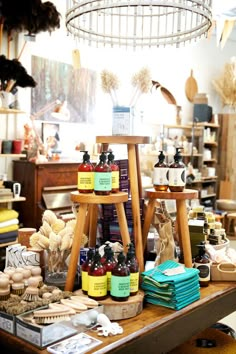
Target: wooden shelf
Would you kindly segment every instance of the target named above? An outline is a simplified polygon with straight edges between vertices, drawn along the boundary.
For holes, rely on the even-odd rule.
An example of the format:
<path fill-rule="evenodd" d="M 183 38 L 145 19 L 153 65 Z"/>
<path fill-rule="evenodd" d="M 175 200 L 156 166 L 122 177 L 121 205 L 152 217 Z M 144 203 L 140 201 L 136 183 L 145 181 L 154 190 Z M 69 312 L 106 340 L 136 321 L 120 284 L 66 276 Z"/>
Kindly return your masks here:
<path fill-rule="evenodd" d="M 214 192 L 213 194 L 209 194 L 205 196 L 201 196 L 200 199 L 206 199 L 216 197 L 216 195 Z"/>
<path fill-rule="evenodd" d="M 215 159 L 206 159 L 208 160 L 203 160 L 203 163 L 215 163 L 218 161 Z"/>
<path fill-rule="evenodd" d="M 0 204 L 3 203 L 18 202 L 24 201 L 27 199 L 24 197 L 20 197 L 16 198 L 12 197 L 13 198 L 3 198 L 1 199 L 0 197 Z"/>
<path fill-rule="evenodd" d="M 0 108 L 0 114 L 25 114 L 26 112 L 16 109 L 12 109 L 8 108 L 10 109 L 4 108 Z"/>
<path fill-rule="evenodd" d="M 204 141 L 204 145 L 214 146 L 217 147 L 218 145 L 218 143 L 214 141 Z"/>
<path fill-rule="evenodd" d="M 17 244 L 18 243 L 17 238 L 16 240 L 11 242 L 5 243 L 0 243 L 0 248 L 6 247 L 12 245 Z"/>
<path fill-rule="evenodd" d="M 10 153 L 12 154 L 0 154 L 0 157 L 26 157 L 26 155 L 24 154 L 14 154 Z"/>
<path fill-rule="evenodd" d="M 208 128 L 206 127 L 212 128 L 216 128 L 216 129 L 220 127 L 220 126 L 219 124 L 211 123 L 203 122 L 199 122 L 201 123 L 197 123 L 198 128 L 199 127 L 201 127 Z"/>

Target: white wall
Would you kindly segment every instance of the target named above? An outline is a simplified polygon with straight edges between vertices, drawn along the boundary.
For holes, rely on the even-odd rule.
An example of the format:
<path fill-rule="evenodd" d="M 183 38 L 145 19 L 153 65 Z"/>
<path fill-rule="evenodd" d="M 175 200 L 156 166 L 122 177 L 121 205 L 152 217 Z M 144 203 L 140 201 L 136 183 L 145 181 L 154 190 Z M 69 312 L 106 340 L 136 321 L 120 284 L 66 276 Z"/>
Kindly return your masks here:
<path fill-rule="evenodd" d="M 96 135 L 111 134 L 111 110 L 112 106 L 110 97 L 102 92 L 100 84 L 100 74 L 103 69 L 111 70 L 119 77 L 121 85 L 120 92 L 121 104 L 127 104 L 131 96 L 131 77 L 144 66 L 150 69 L 153 80 L 157 80 L 171 92 L 182 107 L 183 121 L 192 120 L 193 105 L 189 103 L 185 95 L 185 83 L 190 74 L 190 70 L 193 69 L 194 76 L 198 83 L 199 92 L 208 93 L 209 103 L 213 108 L 214 113 L 222 112 L 221 102 L 212 85 L 212 80 L 216 78 L 222 73 L 225 63 L 229 61 L 231 57 L 235 56 L 236 42 L 229 40 L 222 51 L 216 44 L 216 38 L 213 34 L 210 39 L 203 40 L 185 48 L 158 49 L 138 50 L 134 52 L 121 49 L 90 48 L 79 43 L 67 34 L 64 23 L 64 17 L 62 17 L 60 30 L 56 30 L 52 34 L 44 33 L 37 35 L 35 42 L 28 42 L 21 58 L 22 64 L 30 71 L 31 55 L 35 55 L 72 64 L 72 49 L 79 49 L 82 67 L 97 71 L 98 81 L 96 107 L 96 120 L 93 126 L 78 124 L 63 124 L 63 134 L 67 139 L 66 150 L 71 152 L 70 156 L 74 156 L 74 147 L 76 143 L 85 140 L 92 144 L 95 140 Z M 168 110 L 163 108 L 163 100 L 156 93 L 148 95 L 140 100 L 139 107 L 144 110 L 144 123 L 150 122 L 160 124 L 174 119 L 175 113 L 172 108 Z M 19 89 L 19 99 L 23 110 L 30 113 L 30 88 Z M 23 137 L 23 123 L 28 120 L 29 114 L 17 119 L 17 137 Z M 63 16 L 65 9 L 65 0 L 54 0 L 55 5 Z M 149 125 L 145 125 L 140 134 L 154 134 Z M 20 52 L 24 40 L 23 35 L 20 35 L 17 52 Z"/>

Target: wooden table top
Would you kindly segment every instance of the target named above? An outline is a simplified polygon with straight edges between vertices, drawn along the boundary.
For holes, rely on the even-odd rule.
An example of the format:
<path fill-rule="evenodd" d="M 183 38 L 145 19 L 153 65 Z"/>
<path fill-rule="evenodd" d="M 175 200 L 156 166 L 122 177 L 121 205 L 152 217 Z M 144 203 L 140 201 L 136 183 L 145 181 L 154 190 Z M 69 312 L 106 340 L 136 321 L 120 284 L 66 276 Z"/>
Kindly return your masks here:
<path fill-rule="evenodd" d="M 205 288 L 201 288 L 201 299 L 178 311 L 173 310 L 163 307 L 145 303 L 143 311 L 138 316 L 128 319 L 118 321 L 124 330 L 124 334 L 108 337 L 98 337 L 96 333 L 92 331 L 88 331 L 87 333 L 103 341 L 103 343 L 87 353 L 89 354 L 116 353 L 135 354 L 148 352 L 148 354 L 158 354 L 167 352 L 199 332 L 215 323 L 224 317 L 236 310 L 236 282 L 211 282 L 209 286 Z M 0 331 L 0 344 L 5 346 L 11 353 L 18 352 L 31 353 L 39 353 L 43 354 L 48 353 L 46 349 L 40 350 L 26 342 L 3 331 Z"/>
<path fill-rule="evenodd" d="M 185 189 L 181 192 L 161 191 L 157 191 L 153 188 L 148 188 L 150 189 L 145 189 L 145 195 L 147 198 L 158 199 L 166 199 L 171 200 L 169 199 L 180 200 L 193 199 L 198 198 L 198 192 L 197 190 L 189 189 Z"/>
<path fill-rule="evenodd" d="M 130 136 L 132 135 L 124 136 L 117 136 L 113 135 L 115 136 L 96 136 L 96 143 L 115 144 L 150 144 L 151 142 L 151 137 L 145 136 Z"/>

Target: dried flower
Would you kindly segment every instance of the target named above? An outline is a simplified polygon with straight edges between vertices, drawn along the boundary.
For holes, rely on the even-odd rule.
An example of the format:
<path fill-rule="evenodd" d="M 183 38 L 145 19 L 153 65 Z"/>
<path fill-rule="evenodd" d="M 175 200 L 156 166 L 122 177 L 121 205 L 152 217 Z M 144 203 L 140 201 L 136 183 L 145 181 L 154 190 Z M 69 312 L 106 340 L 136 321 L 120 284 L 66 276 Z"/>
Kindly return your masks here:
<path fill-rule="evenodd" d="M 105 93 L 109 93 L 111 97 L 113 104 L 113 105 L 117 105 L 117 99 L 116 92 L 119 86 L 119 82 L 117 76 L 111 72 L 107 71 L 108 70 L 103 70 L 101 74 L 102 88 Z"/>
<path fill-rule="evenodd" d="M 134 74 L 131 81 L 134 88 L 134 91 L 130 102 L 130 106 L 134 106 L 136 103 L 138 99 L 142 94 L 147 93 L 150 89 L 152 84 L 151 75 L 149 69 L 145 68 L 142 68 L 138 73 Z"/>

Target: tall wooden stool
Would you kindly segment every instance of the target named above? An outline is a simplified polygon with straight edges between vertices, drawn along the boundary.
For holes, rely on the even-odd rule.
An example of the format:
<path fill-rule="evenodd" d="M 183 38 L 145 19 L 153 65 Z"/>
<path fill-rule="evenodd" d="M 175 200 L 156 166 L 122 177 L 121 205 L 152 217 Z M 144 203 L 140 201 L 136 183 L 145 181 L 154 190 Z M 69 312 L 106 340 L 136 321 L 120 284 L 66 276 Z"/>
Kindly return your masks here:
<path fill-rule="evenodd" d="M 100 143 L 104 146 L 105 144 L 107 148 L 109 144 L 126 144 L 128 153 L 128 162 L 129 172 L 130 186 L 131 200 L 133 221 L 135 246 L 136 252 L 136 256 L 138 260 L 141 273 L 144 269 L 144 253 L 142 239 L 142 231 L 140 213 L 140 199 L 142 196 L 142 188 L 140 167 L 139 154 L 139 149 L 138 144 L 148 144 L 152 141 L 150 137 L 136 136 L 96 136 L 96 142 Z"/>
<path fill-rule="evenodd" d="M 146 189 L 145 192 L 148 202 L 145 214 L 143 228 L 143 247 L 145 248 L 147 240 L 147 237 L 152 219 L 153 217 L 156 199 L 163 199 L 161 200 L 169 199 L 176 200 L 176 218 L 179 232 L 180 242 L 183 249 L 184 258 L 184 262 L 186 267 L 192 267 L 192 260 L 191 245 L 189 231 L 188 222 L 188 218 L 186 204 L 186 200 L 198 198 L 198 191 L 196 190 L 186 189 L 182 192 L 174 192 L 166 191 L 168 192 L 156 191 L 153 189 Z"/>
<path fill-rule="evenodd" d="M 236 236 L 236 212 L 231 212 L 233 213 L 227 213 L 226 220 L 227 220 L 226 225 L 226 234 L 230 236 Z"/>
<path fill-rule="evenodd" d="M 65 291 L 72 291 L 77 270 L 78 260 L 81 244 L 82 238 L 86 224 L 86 219 L 88 212 L 89 207 L 89 223 L 95 227 L 97 226 L 97 212 L 96 212 L 98 204 L 115 204 L 122 240 L 124 247 L 130 243 L 130 237 L 123 203 L 128 201 L 128 194 L 123 192 L 116 193 L 108 195 L 96 195 L 92 193 L 87 194 L 83 194 L 76 191 L 71 193 L 71 198 L 72 202 L 80 204 L 77 215 L 75 230 L 72 247 L 68 269 L 67 277 L 65 287 Z M 90 236 L 89 243 L 90 246 L 96 246 L 96 232 L 92 232 Z M 91 208 L 92 205 L 95 208 Z"/>

